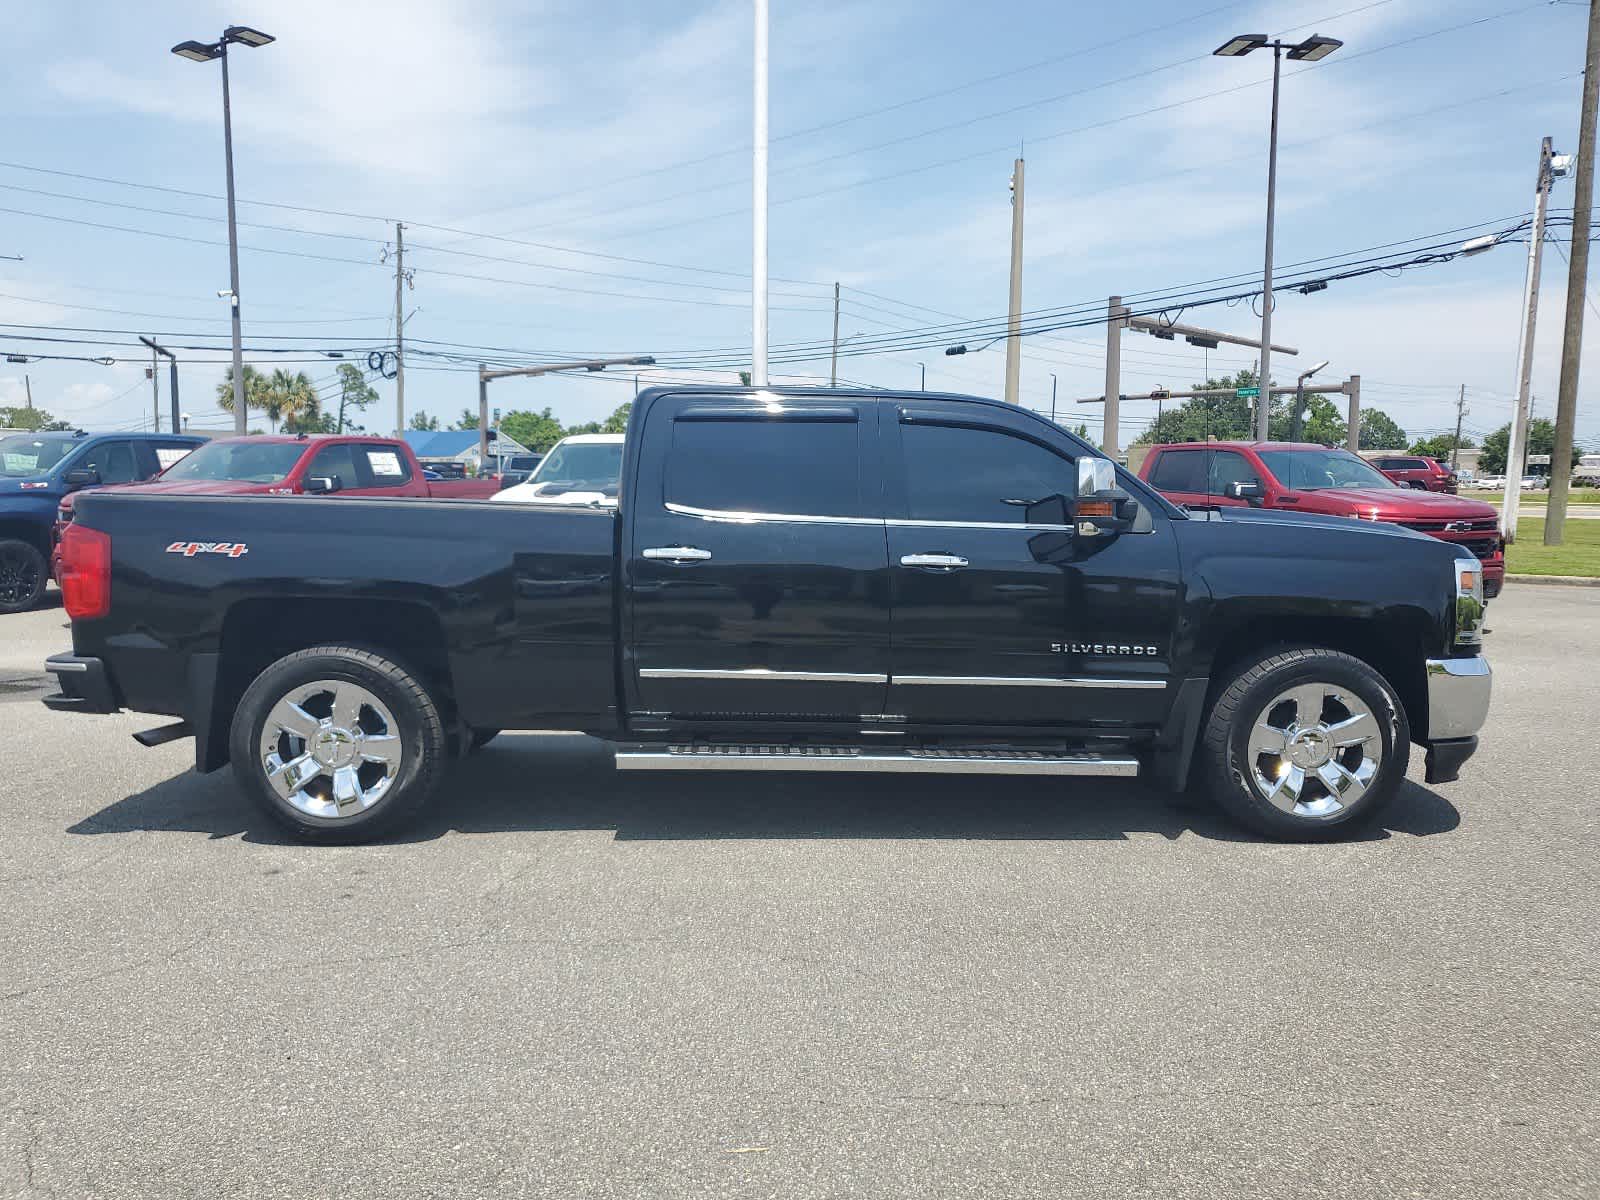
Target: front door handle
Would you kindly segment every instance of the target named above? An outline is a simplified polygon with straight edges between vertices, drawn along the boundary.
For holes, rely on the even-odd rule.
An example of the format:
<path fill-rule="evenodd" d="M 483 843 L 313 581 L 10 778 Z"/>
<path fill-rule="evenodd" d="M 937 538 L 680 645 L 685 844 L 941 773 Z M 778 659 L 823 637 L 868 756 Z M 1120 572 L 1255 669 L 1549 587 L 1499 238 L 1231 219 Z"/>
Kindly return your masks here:
<path fill-rule="evenodd" d="M 712 556 L 710 551 L 696 547 L 684 546 L 668 546 L 642 549 L 642 557 L 646 559 L 664 561 L 680 565 L 710 560 Z"/>
<path fill-rule="evenodd" d="M 933 569 L 944 571 L 951 571 L 967 567 L 969 563 L 967 558 L 958 555 L 942 553 L 914 553 L 901 556 L 900 562 L 902 566 Z"/>

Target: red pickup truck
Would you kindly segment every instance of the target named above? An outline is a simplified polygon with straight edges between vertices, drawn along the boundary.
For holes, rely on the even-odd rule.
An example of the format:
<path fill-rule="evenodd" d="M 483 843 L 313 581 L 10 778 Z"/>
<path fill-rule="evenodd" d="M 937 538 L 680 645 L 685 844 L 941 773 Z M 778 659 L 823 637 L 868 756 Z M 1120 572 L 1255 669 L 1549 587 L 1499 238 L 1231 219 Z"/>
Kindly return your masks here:
<path fill-rule="evenodd" d="M 1459 491 L 1456 473 L 1428 456 L 1396 454 L 1372 457 L 1368 459 L 1377 469 L 1398 484 L 1415 489 L 1455 494 Z"/>
<path fill-rule="evenodd" d="M 373 436 L 321 435 L 255 435 L 214 440 L 197 448 L 152 479 L 121 485 L 164 494 L 234 495 L 252 494 L 361 496 L 430 499 L 488 499 L 501 488 L 499 477 L 451 479 L 431 478 L 405 441 Z M 62 530 L 72 521 L 74 500 L 81 492 L 66 494 L 58 508 L 52 543 L 58 547 Z M 58 564 L 53 553 L 53 575 Z"/>
<path fill-rule="evenodd" d="M 1500 594 L 1506 569 L 1496 510 L 1484 502 L 1399 485 L 1351 451 L 1301 443 L 1215 442 L 1153 445 L 1140 468 L 1139 476 L 1173 501 L 1192 508 L 1250 506 L 1284 511 L 1339 516 L 1398 524 L 1466 548 L 1482 562 L 1486 598 Z"/>

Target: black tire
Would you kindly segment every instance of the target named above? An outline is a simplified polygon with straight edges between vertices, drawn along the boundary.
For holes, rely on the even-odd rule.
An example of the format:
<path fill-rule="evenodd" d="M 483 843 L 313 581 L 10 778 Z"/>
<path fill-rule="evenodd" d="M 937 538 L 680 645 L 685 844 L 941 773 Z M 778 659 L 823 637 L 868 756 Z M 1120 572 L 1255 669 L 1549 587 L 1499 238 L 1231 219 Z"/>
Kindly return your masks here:
<path fill-rule="evenodd" d="M 448 739 L 437 705 L 425 687 L 403 667 L 375 652 L 351 646 L 320 646 L 292 653 L 269 665 L 247 688 L 234 715 L 230 733 L 230 754 L 235 777 L 241 789 L 277 824 L 303 841 L 334 844 L 362 843 L 393 832 L 415 819 L 434 794 L 448 759 Z M 333 774 L 312 776 L 293 799 L 281 794 L 269 780 L 262 740 L 269 717 L 280 702 L 323 681 L 354 684 L 379 703 L 361 708 L 359 722 L 372 723 L 381 705 L 396 726 L 398 766 L 379 767 L 386 787 L 370 805 L 348 815 L 320 815 L 301 806 L 332 803 Z M 311 753 L 310 743 L 287 731 L 289 754 Z M 345 763 L 365 771 L 368 763 Z M 386 732 L 382 719 L 376 733 Z"/>
<path fill-rule="evenodd" d="M 1285 841 L 1326 841 L 1345 837 L 1370 821 L 1389 803 L 1404 777 L 1411 752 L 1406 711 L 1389 683 L 1367 663 L 1342 652 L 1314 646 L 1277 647 L 1258 659 L 1243 663 L 1216 695 L 1205 721 L 1197 761 L 1197 780 L 1232 818 L 1254 831 Z M 1294 773 L 1291 751 L 1313 760 L 1339 740 L 1311 730 L 1289 740 L 1284 755 L 1250 755 L 1252 734 L 1269 724 L 1299 726 L 1284 719 L 1299 708 L 1294 701 L 1281 699 L 1286 691 L 1319 684 L 1328 695 L 1321 710 L 1330 716 L 1319 728 L 1351 721 L 1363 703 L 1376 729 L 1363 745 L 1333 751 L 1334 765 L 1301 770 L 1303 806 L 1275 787 L 1276 805 L 1256 781 L 1276 757 L 1279 767 L 1275 780 Z M 1359 773 L 1374 738 L 1381 744 L 1381 753 L 1362 791 L 1353 799 L 1337 794 L 1317 777 L 1325 769 L 1341 784 L 1349 762 Z M 1350 724 L 1350 737 L 1368 726 Z M 1285 811 L 1288 804 L 1308 811 Z"/>
<path fill-rule="evenodd" d="M 45 557 L 33 544 L 21 539 L 0 539 L 0 614 L 25 611 L 35 606 L 45 591 L 47 576 Z"/>

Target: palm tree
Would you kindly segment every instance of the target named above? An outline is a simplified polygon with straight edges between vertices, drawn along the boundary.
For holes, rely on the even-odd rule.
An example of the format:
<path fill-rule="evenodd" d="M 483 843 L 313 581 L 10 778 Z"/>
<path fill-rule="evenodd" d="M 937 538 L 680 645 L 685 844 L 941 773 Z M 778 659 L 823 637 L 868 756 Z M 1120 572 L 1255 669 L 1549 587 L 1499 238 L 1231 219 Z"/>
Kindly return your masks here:
<path fill-rule="evenodd" d="M 246 364 L 243 369 L 246 409 L 263 409 L 262 392 L 267 382 L 266 378 L 252 366 Z M 220 410 L 232 413 L 234 410 L 233 371 L 231 366 L 226 370 L 224 378 L 217 386 L 217 403 Z"/>
<path fill-rule="evenodd" d="M 320 402 L 314 386 L 305 372 L 294 373 L 278 368 L 263 383 L 260 407 L 264 410 L 275 429 L 281 420 L 287 429 L 315 424 L 320 411 Z"/>

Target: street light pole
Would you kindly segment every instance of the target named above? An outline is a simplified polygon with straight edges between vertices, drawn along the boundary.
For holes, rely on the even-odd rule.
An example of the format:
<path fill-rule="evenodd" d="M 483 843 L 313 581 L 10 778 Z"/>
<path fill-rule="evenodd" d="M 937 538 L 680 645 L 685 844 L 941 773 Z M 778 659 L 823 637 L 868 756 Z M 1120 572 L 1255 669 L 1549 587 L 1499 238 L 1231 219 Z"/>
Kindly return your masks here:
<path fill-rule="evenodd" d="M 1290 421 L 1289 442 L 1299 442 L 1303 429 L 1305 380 L 1329 365 L 1329 360 L 1323 360 L 1297 376 L 1294 406 Z M 1262 401 L 1264 408 L 1269 402 L 1270 394 L 1264 392 Z"/>
<path fill-rule="evenodd" d="M 1295 44 L 1272 39 L 1261 33 L 1234 36 L 1213 53 L 1218 56 L 1239 57 L 1261 48 L 1270 48 L 1273 53 L 1273 63 L 1265 242 L 1262 293 L 1262 324 L 1259 386 L 1263 389 L 1259 397 L 1256 421 L 1257 440 L 1267 440 L 1269 399 L 1271 385 L 1271 330 L 1273 306 L 1273 263 L 1281 59 L 1286 50 L 1288 59 L 1295 61 L 1317 62 L 1344 44 L 1336 39 L 1315 35 Z"/>
<path fill-rule="evenodd" d="M 228 45 L 238 44 L 259 48 L 272 43 L 275 37 L 246 26 L 229 26 L 215 43 L 206 43 L 190 40 L 172 47 L 172 53 L 196 62 L 221 61 L 225 155 L 227 223 L 229 244 L 233 390 L 235 434 L 244 435 L 249 431 L 242 357 L 242 337 L 235 187 L 231 127 L 231 102 L 228 67 Z"/>
<path fill-rule="evenodd" d="M 1259 386 L 1271 389 L 1271 331 L 1274 302 L 1273 287 L 1273 265 L 1279 109 L 1281 50 L 1276 44 L 1273 48 L 1273 67 L 1264 259 L 1262 293 L 1262 321 Z M 1257 400 L 1256 437 L 1260 442 L 1268 439 L 1269 392 L 1263 390 Z"/>
<path fill-rule="evenodd" d="M 1058 382 L 1056 373 L 1051 373 L 1050 377 L 1052 381 L 1051 408 L 1051 421 L 1055 424 L 1057 412 L 1057 386 Z"/>
<path fill-rule="evenodd" d="M 915 364 L 919 366 L 921 372 L 920 379 L 919 390 L 926 391 L 926 368 L 925 363 L 919 361 Z"/>

